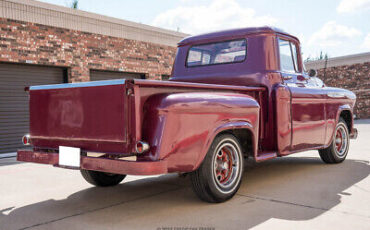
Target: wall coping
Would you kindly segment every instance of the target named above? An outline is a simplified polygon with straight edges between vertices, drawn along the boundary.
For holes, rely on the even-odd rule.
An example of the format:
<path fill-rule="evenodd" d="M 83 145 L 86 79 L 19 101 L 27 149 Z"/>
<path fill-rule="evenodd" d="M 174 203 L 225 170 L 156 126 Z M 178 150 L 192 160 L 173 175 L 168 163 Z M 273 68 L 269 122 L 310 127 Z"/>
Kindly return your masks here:
<path fill-rule="evenodd" d="M 370 62 L 370 52 L 367 52 L 363 53 L 355 54 L 343 56 L 330 58 L 327 59 L 327 68 L 332 67 L 350 65 L 355 64 L 359 64 L 363 63 Z M 312 69 L 320 69 L 325 68 L 325 60 L 317 60 L 315 61 L 311 61 L 305 62 L 305 65 L 307 70 Z"/>
<path fill-rule="evenodd" d="M 79 10 L 72 9 L 70 8 L 32 0 L 0 0 L 0 17 L 5 18 L 22 21 L 36 23 L 49 26 L 75 30 L 123 38 L 148 42 L 171 46 L 177 46 L 177 43 L 183 38 L 190 35 L 183 33 L 174 31 L 134 22 Z"/>

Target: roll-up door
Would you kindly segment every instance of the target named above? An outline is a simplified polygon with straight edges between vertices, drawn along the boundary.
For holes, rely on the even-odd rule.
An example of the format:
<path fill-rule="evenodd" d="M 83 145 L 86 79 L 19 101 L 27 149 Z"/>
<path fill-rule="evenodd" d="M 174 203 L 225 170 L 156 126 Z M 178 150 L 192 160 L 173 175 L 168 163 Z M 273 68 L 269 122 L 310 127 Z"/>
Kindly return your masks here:
<path fill-rule="evenodd" d="M 90 80 L 93 81 L 103 80 L 118 79 L 139 79 L 146 78 L 142 75 L 144 74 L 134 73 L 117 72 L 111 71 L 105 71 L 91 70 L 90 73 Z"/>
<path fill-rule="evenodd" d="M 0 154 L 5 153 L 16 152 L 16 150 L 23 147 L 21 140 L 22 136 L 29 132 L 29 116 L 28 93 L 23 90 L 26 86 L 64 83 L 65 73 L 65 69 L 61 68 L 28 65 L 16 64 L 8 64 L 0 63 Z"/>

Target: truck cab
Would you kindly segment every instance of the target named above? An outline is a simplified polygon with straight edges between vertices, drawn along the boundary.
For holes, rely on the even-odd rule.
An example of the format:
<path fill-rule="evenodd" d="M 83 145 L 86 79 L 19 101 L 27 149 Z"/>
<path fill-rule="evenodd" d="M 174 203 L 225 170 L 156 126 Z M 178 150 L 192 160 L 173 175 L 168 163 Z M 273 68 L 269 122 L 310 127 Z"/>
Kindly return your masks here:
<path fill-rule="evenodd" d="M 31 148 L 18 151 L 18 160 L 38 163 L 51 164 L 55 166 L 79 170 L 87 181 L 98 186 L 110 186 L 120 183 L 127 174 L 140 175 L 150 175 L 176 172 L 189 174 L 194 192 L 203 200 L 209 202 L 221 202 L 230 199 L 237 191 L 241 183 L 244 169 L 244 159 L 250 157 L 258 162 L 316 148 L 325 163 L 340 163 L 346 158 L 349 147 L 349 139 L 357 137 L 357 131 L 353 126 L 353 109 L 356 97 L 352 92 L 343 89 L 327 87 L 316 78 L 305 73 L 302 61 L 299 39 L 279 29 L 268 27 L 258 27 L 229 30 L 189 37 L 179 42 L 178 49 L 170 81 L 124 80 L 78 83 L 30 87 L 30 133 L 25 136 L 23 142 Z"/>
<path fill-rule="evenodd" d="M 264 111 L 261 115 L 260 146 L 259 150 L 261 154 L 274 152 L 278 155 L 286 155 L 294 152 L 313 149 L 319 149 L 330 144 L 335 126 L 340 116 L 345 118 L 352 136 L 357 131 L 353 129 L 352 112 L 356 96 L 348 90 L 327 87 L 315 76 L 309 76 L 304 69 L 299 39 L 279 29 L 270 27 L 257 27 L 224 31 L 187 38 L 180 42 L 171 80 L 176 81 L 245 86 L 258 86 L 266 89 L 264 99 L 260 105 Z M 235 50 L 238 42 L 242 42 L 240 46 L 243 52 Z M 192 59 L 199 59 L 189 66 L 185 63 Z M 228 58 L 221 61 L 221 56 Z M 229 44 L 226 49 L 221 46 Z M 271 158 L 277 155 L 269 154 Z M 261 157 L 262 160 L 270 157 Z M 339 102 L 338 98 L 344 99 Z M 256 160 L 259 161 L 258 154 Z"/>

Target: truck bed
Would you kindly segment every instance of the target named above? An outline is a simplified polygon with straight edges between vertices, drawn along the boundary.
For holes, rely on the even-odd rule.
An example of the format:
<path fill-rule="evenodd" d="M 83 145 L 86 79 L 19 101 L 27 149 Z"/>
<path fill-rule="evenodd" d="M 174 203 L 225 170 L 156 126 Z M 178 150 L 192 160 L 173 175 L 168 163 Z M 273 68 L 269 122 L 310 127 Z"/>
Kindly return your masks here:
<path fill-rule="evenodd" d="M 98 152 L 111 154 L 130 155 L 135 152 L 134 144 L 142 138 L 142 128 L 144 113 L 144 105 L 152 95 L 188 92 L 235 92 L 249 95 L 259 100 L 264 88 L 258 87 L 233 86 L 165 81 L 139 80 L 116 80 L 76 83 L 40 86 L 33 86 L 29 88 L 30 100 L 30 135 L 32 139 L 32 144 L 35 148 L 45 150 L 49 149 L 57 150 L 60 145 L 77 147 L 86 152 Z"/>

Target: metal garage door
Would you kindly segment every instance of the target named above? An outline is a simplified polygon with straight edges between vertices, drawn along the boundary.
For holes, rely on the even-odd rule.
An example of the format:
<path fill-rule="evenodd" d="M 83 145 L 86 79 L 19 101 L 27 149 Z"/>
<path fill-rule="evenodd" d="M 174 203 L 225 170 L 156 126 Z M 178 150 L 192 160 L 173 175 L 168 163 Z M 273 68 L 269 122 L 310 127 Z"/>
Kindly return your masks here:
<path fill-rule="evenodd" d="M 91 70 L 90 73 L 90 80 L 93 81 L 101 80 L 118 79 L 141 79 L 146 77 L 143 74 L 135 73 L 114 72 L 112 71 L 103 71 Z"/>
<path fill-rule="evenodd" d="M 3 153 L 15 152 L 18 148 L 22 147 L 21 139 L 24 134 L 28 133 L 29 127 L 29 118 L 28 93 L 24 91 L 25 86 L 49 84 L 63 83 L 65 69 L 58 68 L 34 66 L 30 65 L 6 64 L 0 63 L 0 157 L 2 152 Z"/>

